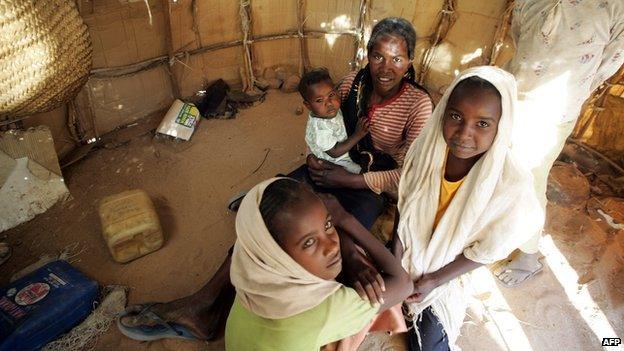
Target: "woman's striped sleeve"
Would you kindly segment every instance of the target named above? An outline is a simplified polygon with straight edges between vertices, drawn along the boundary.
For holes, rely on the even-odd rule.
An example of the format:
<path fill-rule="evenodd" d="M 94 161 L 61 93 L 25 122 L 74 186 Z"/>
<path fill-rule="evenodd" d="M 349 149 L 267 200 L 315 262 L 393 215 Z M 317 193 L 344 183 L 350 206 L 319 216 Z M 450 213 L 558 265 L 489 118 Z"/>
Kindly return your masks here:
<path fill-rule="evenodd" d="M 381 194 L 382 192 L 395 193 L 398 188 L 398 185 L 401 173 L 401 168 L 393 170 L 363 173 L 364 179 L 369 189 L 378 194 Z"/>

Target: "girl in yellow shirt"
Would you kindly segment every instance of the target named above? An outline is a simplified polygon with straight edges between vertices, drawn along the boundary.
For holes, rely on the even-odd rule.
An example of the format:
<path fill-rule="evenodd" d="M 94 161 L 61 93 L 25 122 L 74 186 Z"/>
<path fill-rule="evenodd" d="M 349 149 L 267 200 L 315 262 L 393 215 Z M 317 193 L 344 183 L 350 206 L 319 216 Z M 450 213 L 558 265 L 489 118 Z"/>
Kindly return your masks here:
<path fill-rule="evenodd" d="M 412 145 L 406 156 L 399 184 L 398 209 L 401 217 L 398 221 L 394 252 L 402 257 L 403 265 L 413 279 L 414 292 L 406 301 L 408 313 L 414 324 L 410 339 L 410 350 L 453 350 L 465 315 L 465 300 L 460 276 L 478 267 L 502 259 L 527 240 L 526 234 L 541 226 L 542 213 L 534 193 L 531 174 L 519 164 L 511 144 L 516 97 L 516 82 L 512 75 L 496 67 L 484 66 L 471 68 L 459 74 L 442 98 L 420 136 Z"/>

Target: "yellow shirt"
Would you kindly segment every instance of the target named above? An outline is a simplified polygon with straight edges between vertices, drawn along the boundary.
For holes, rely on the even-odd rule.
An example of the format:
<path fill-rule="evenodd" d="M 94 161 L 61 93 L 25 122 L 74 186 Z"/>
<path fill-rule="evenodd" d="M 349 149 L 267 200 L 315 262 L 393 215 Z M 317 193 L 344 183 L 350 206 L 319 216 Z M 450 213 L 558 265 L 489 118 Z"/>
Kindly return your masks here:
<path fill-rule="evenodd" d="M 465 177 L 459 180 L 460 181 L 453 182 L 446 180 L 444 176 L 445 171 L 443 168 L 441 180 L 439 201 L 435 219 L 434 224 L 434 228 L 436 228 L 439 222 L 459 188 L 462 184 L 465 179 Z"/>

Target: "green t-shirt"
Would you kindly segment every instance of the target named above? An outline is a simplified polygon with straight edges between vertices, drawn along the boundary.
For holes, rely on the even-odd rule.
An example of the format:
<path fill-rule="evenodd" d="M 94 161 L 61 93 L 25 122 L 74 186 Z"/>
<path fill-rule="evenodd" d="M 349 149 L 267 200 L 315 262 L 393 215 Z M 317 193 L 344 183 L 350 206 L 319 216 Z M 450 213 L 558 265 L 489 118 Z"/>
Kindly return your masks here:
<path fill-rule="evenodd" d="M 372 319 L 377 312 L 379 307 L 371 306 L 369 302 L 362 299 L 352 288 L 342 287 L 317 306 L 309 310 L 288 318 L 280 319 L 265 319 L 244 308 L 237 297 L 229 314 L 226 326 L 225 341 L 227 351 L 287 351 L 295 350 L 302 351 L 318 351 L 322 346 L 355 334 L 362 330 Z"/>

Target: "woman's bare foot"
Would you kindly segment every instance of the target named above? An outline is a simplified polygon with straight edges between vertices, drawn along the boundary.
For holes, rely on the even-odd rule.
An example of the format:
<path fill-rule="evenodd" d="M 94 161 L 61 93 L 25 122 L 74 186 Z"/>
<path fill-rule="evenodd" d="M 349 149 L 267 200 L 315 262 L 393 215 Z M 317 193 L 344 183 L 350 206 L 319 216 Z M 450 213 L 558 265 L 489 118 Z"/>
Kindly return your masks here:
<path fill-rule="evenodd" d="M 149 310 L 167 322 L 173 322 L 181 325 L 187 328 L 199 339 L 208 339 L 212 337 L 215 327 L 211 328 L 208 322 L 218 318 L 211 315 L 212 304 L 207 304 L 203 306 L 194 305 L 188 302 L 185 298 L 166 303 L 159 303 L 152 305 Z M 160 323 L 147 314 L 140 314 L 138 310 L 144 309 L 142 305 L 128 307 L 128 309 L 136 312 L 136 314 L 130 314 L 121 318 L 120 322 L 126 327 L 153 326 Z"/>
<path fill-rule="evenodd" d="M 179 324 L 187 328 L 199 339 L 209 340 L 217 337 L 224 321 L 232 305 L 235 293 L 234 289 L 229 280 L 229 271 L 231 259 L 229 255 L 210 281 L 194 294 L 170 302 L 153 304 L 149 310 L 166 322 Z M 159 323 L 148 315 L 139 313 L 143 306 L 135 305 L 126 309 L 130 314 L 120 319 L 122 325 L 128 327 L 153 326 Z"/>
<path fill-rule="evenodd" d="M 540 253 L 529 254 L 519 251 L 514 257 L 496 267 L 493 272 L 502 284 L 511 288 L 515 287 L 531 278 L 543 270 L 543 264 L 540 260 Z"/>

